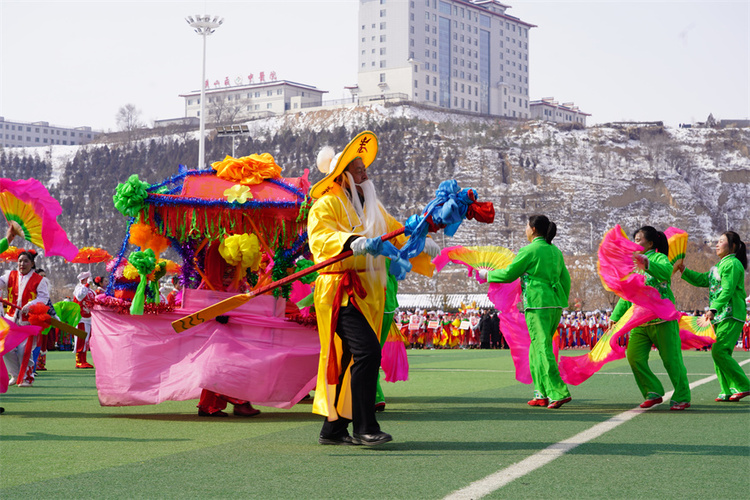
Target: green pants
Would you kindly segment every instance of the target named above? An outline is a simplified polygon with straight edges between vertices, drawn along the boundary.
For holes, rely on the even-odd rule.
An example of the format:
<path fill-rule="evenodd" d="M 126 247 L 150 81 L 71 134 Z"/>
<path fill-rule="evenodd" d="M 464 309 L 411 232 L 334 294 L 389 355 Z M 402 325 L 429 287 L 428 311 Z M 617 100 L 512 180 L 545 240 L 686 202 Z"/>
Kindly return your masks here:
<path fill-rule="evenodd" d="M 552 401 L 557 401 L 571 396 L 565 383 L 562 381 L 553 351 L 552 338 L 558 326 L 558 324 L 563 310 L 555 308 L 556 309 L 527 309 L 524 314 L 530 337 L 529 364 L 535 391 L 535 398 L 543 399 L 548 398 Z"/>
<path fill-rule="evenodd" d="M 668 375 L 674 387 L 673 402 L 681 403 L 691 401 L 691 396 L 687 374 L 682 355 L 678 323 L 674 321 L 667 321 L 656 325 L 642 326 L 635 328 L 631 331 L 627 349 L 627 358 L 636 380 L 637 385 L 645 399 L 650 399 L 654 395 L 663 396 L 665 393 L 663 385 L 649 367 L 649 356 L 652 345 L 656 346 Z"/>
<path fill-rule="evenodd" d="M 728 318 L 715 325 L 716 339 L 711 352 L 721 391 L 719 398 L 725 399 L 735 393 L 750 391 L 750 381 L 738 363 L 731 355 L 742 332 L 743 322 Z"/>

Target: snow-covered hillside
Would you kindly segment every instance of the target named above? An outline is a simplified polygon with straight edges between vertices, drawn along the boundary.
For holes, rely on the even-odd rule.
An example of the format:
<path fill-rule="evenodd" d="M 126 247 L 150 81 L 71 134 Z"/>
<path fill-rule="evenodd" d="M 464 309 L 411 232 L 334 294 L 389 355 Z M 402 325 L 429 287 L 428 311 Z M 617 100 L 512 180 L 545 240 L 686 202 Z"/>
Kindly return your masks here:
<path fill-rule="evenodd" d="M 495 202 L 496 222 L 488 227 L 468 220 L 453 239 L 437 240 L 445 245 L 496 244 L 516 249 L 523 244 L 526 216 L 542 212 L 559 224 L 556 242 L 567 255 L 582 255 L 594 252 L 603 233 L 619 222 L 628 233 L 647 223 L 662 229 L 672 225 L 686 230 L 693 241 L 702 242 L 713 239 L 728 226 L 750 240 L 750 129 L 668 129 L 658 125 L 614 125 L 567 131 L 542 122 L 510 122 L 407 106 L 374 106 L 290 114 L 248 122 L 250 136 L 237 142 L 237 156 L 266 152 L 273 154 L 286 176 L 298 176 L 308 167 L 313 183 L 322 175 L 314 168 L 315 154 L 327 143 L 339 151 L 354 134 L 368 128 L 379 134 L 379 156 L 369 171 L 387 208 L 402 220 L 428 203 L 441 180 L 456 179 L 461 187 L 476 187 L 481 199 Z M 65 208 L 63 223 L 77 246 L 103 246 L 114 254 L 118 252 L 125 222 L 112 206 L 111 197 L 117 184 L 133 173 L 152 183 L 176 173 L 179 162 L 194 168 L 197 149 L 194 133 L 166 137 L 163 131 L 134 143 L 4 150 L 0 155 L 1 176 L 16 178 L 29 176 L 23 160 L 34 158 L 34 175 L 50 186 Z M 232 151 L 230 140 L 217 138 L 207 142 L 208 162 L 219 160 Z M 428 286 L 444 294 L 455 286 L 453 278 Z M 402 291 L 421 291 L 425 283 L 408 281 L 402 285 Z"/>

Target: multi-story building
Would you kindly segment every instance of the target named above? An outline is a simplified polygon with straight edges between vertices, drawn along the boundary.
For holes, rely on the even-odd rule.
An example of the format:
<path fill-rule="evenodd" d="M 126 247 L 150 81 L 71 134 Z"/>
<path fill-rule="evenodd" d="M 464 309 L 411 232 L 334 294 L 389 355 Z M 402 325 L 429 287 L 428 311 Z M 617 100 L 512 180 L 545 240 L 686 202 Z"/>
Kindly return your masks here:
<path fill-rule="evenodd" d="M 218 86 L 212 89 L 205 89 L 205 107 L 206 119 L 207 123 L 226 124 L 243 119 L 282 114 L 288 111 L 299 111 L 303 108 L 322 105 L 322 97 L 327 91 L 320 90 L 313 86 L 293 82 L 285 80 L 271 80 L 266 82 L 245 84 Z M 200 117 L 200 90 L 186 94 L 181 94 L 185 101 L 185 117 Z"/>
<path fill-rule="evenodd" d="M 79 145 L 91 142 L 96 135 L 101 134 L 87 126 L 71 128 L 67 127 L 52 126 L 46 121 L 31 122 L 9 121 L 0 116 L 0 143 L 4 147 L 40 147 L 54 145 Z"/>
<path fill-rule="evenodd" d="M 529 30 L 535 26 L 507 14 L 509 6 L 493 0 L 360 0 L 358 34 L 359 61 L 357 89 L 352 90 L 365 102 L 369 97 L 391 94 L 406 94 L 413 102 L 475 113 L 521 118 L 529 118 Z"/>
<path fill-rule="evenodd" d="M 552 97 L 548 97 L 537 101 L 530 102 L 531 118 L 534 119 L 560 123 L 579 123 L 586 127 L 586 117 L 591 116 L 590 114 L 580 111 L 578 107 L 571 102 L 560 104 Z"/>

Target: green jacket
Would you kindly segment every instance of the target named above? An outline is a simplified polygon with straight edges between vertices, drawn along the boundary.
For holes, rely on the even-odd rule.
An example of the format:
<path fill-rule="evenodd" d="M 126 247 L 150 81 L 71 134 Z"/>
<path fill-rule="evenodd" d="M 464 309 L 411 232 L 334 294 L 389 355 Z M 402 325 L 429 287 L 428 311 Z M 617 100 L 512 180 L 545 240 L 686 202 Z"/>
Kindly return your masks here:
<path fill-rule="evenodd" d="M 524 309 L 567 308 L 570 289 L 570 276 L 564 262 L 562 252 L 555 246 L 546 242 L 543 237 L 537 237 L 528 245 L 520 249 L 513 261 L 507 268 L 488 272 L 487 278 L 489 282 L 502 283 L 510 283 L 521 277 L 523 304 Z"/>
<path fill-rule="evenodd" d="M 2 253 L 6 251 L 9 247 L 9 244 L 7 239 L 6 238 L 2 238 L 1 240 L 0 238 L 0 253 Z"/>
<path fill-rule="evenodd" d="M 649 260 L 648 268 L 645 272 L 646 277 L 645 284 L 654 288 L 658 291 L 662 299 L 666 298 L 674 303 L 675 299 L 671 287 L 671 279 L 673 267 L 666 255 L 659 253 L 654 250 L 648 250 L 644 254 Z M 621 298 L 616 305 L 610 318 L 613 322 L 617 322 L 627 310 L 631 307 L 632 303 Z M 652 324 L 664 322 L 660 319 L 656 319 L 645 324 Z M 640 270 L 635 272 L 643 273 Z"/>
<path fill-rule="evenodd" d="M 707 273 L 701 273 L 685 268 L 681 278 L 695 287 L 709 287 L 709 308 L 715 311 L 714 324 L 729 318 L 744 322 L 746 317 L 745 290 L 744 286 L 745 270 L 734 254 L 726 255 L 716 266 L 713 266 Z"/>

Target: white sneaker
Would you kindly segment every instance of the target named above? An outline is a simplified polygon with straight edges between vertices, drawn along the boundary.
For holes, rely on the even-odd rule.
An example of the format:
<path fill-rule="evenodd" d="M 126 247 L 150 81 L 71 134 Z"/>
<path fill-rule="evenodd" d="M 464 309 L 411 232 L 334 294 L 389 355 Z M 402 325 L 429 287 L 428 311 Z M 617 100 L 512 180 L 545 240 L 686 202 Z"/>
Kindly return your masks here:
<path fill-rule="evenodd" d="M 14 376 L 10 376 L 8 384 L 10 385 L 14 385 L 16 381 L 16 380 Z"/>

